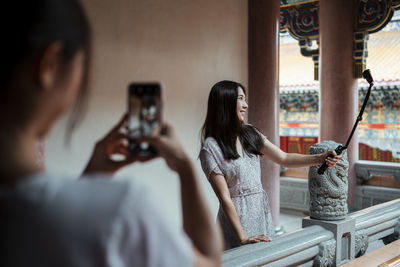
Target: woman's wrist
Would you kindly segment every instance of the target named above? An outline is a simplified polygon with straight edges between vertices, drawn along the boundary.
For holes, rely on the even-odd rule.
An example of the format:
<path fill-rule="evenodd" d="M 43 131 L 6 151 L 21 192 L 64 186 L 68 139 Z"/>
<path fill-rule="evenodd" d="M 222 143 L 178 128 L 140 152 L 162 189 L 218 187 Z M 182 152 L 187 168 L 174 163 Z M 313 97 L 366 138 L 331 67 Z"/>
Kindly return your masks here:
<path fill-rule="evenodd" d="M 246 234 L 242 235 L 239 239 L 241 244 L 245 244 L 248 239 L 247 235 Z"/>
<path fill-rule="evenodd" d="M 248 237 L 246 233 L 243 229 L 239 229 L 241 230 L 237 229 L 239 230 L 237 234 L 238 234 L 238 237 L 240 241 L 242 244 L 246 241 L 247 241 Z"/>
<path fill-rule="evenodd" d="M 325 153 L 320 154 L 316 155 L 317 157 L 316 161 L 316 165 L 319 165 L 324 163 L 325 161 Z"/>
<path fill-rule="evenodd" d="M 186 155 L 183 155 L 177 164 L 177 168 L 176 170 L 179 175 L 185 175 L 185 176 L 195 171 L 194 165 L 191 159 L 185 154 Z"/>
<path fill-rule="evenodd" d="M 85 168 L 82 173 L 82 175 L 86 175 L 91 174 L 95 172 L 96 172 L 92 162 L 93 158 L 91 158 L 87 164 Z"/>

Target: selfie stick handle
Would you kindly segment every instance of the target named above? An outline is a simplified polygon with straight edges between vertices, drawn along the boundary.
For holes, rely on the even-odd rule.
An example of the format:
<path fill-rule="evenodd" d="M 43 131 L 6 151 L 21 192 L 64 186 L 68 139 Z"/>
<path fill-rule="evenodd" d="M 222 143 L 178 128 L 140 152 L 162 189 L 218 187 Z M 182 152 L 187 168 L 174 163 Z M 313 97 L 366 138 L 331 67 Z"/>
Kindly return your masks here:
<path fill-rule="evenodd" d="M 317 173 L 321 175 L 322 174 L 323 174 L 328 167 L 327 163 L 325 161 L 318 169 Z M 336 147 L 335 151 L 337 155 L 341 155 L 344 150 L 348 148 L 341 145 L 337 146 L 339 147 Z M 329 157 L 333 157 L 333 155 L 329 155 Z"/>

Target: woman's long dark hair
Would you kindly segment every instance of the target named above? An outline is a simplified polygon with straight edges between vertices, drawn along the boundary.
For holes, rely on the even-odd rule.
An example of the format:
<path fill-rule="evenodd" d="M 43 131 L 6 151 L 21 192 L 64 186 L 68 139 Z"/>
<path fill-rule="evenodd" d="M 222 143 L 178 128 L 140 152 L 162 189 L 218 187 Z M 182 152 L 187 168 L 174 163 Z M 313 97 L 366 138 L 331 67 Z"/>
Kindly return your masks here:
<path fill-rule="evenodd" d="M 238 92 L 239 86 L 245 92 L 244 86 L 237 82 L 224 80 L 217 83 L 212 87 L 208 100 L 207 115 L 201 131 L 201 143 L 203 144 L 206 138 L 213 137 L 217 142 L 223 153 L 225 159 L 235 159 L 240 158 L 236 148 L 236 141 L 238 137 L 242 144 L 244 151 L 248 154 L 262 155 L 260 150 L 263 145 L 263 141 L 257 130 L 253 126 L 240 122 L 237 115 L 237 104 Z"/>
<path fill-rule="evenodd" d="M 84 73 L 81 89 L 69 121 L 69 126 L 70 132 L 75 127 L 79 120 L 81 111 L 85 106 L 87 91 L 88 69 L 90 54 L 90 27 L 85 13 L 79 1 L 78 0 L 6 0 L 1 3 L 2 9 L 2 14 L 0 20 L 0 29 L 2 34 L 5 38 L 0 44 L 0 50 L 2 54 L 0 66 L 0 95 L 2 102 L 7 96 L 20 94 L 18 104 L 19 108 L 18 112 L 21 120 L 26 121 L 30 116 L 33 102 L 29 95 L 25 93 L 19 92 L 9 84 L 11 80 L 16 79 L 17 72 L 20 67 L 28 62 L 31 66 L 36 64 L 35 59 L 39 57 L 51 43 L 60 42 L 62 46 L 61 58 L 64 69 L 67 70 L 73 58 L 78 51 L 83 51 L 85 60 Z"/>

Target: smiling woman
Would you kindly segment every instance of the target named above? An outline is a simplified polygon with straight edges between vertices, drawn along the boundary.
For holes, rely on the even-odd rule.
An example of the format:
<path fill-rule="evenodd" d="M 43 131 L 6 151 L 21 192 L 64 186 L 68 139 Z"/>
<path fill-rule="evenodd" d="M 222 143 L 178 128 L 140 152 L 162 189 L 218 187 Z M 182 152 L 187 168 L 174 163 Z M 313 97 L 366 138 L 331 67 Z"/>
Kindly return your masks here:
<path fill-rule="evenodd" d="M 262 186 L 261 181 L 260 156 L 264 155 L 276 163 L 286 166 L 305 166 L 318 165 L 326 160 L 329 166 L 334 166 L 340 157 L 326 159 L 329 154 L 336 155 L 333 150 L 323 154 L 311 155 L 303 155 L 284 152 L 274 145 L 255 127 L 245 122 L 245 115 L 247 108 L 245 89 L 241 84 L 231 81 L 220 81 L 213 86 L 209 95 L 206 119 L 202 129 L 202 148 L 199 156 L 203 170 L 218 198 L 220 203 L 218 217 L 223 230 L 225 242 L 225 249 L 233 248 L 241 245 L 271 240 L 275 233 L 271 215 L 268 197 Z"/>
<path fill-rule="evenodd" d="M 237 107 L 237 111 L 238 117 L 240 122 L 244 122 L 245 118 L 245 116 L 248 106 L 246 102 L 246 96 L 242 88 L 243 87 L 238 87 L 238 96 Z"/>
<path fill-rule="evenodd" d="M 248 107 L 244 88 L 241 84 L 231 81 L 222 81 L 215 84 L 211 90 L 208 102 L 207 116 L 202 131 L 202 148 L 200 154 L 202 167 L 218 198 L 221 206 L 217 215 L 223 230 L 225 241 L 225 250 L 244 244 L 265 241 L 270 241 L 270 237 L 274 235 L 274 228 L 268 202 L 268 196 L 261 186 L 260 173 L 261 175 L 259 158 L 265 137 L 254 127 L 244 123 L 246 111 Z"/>

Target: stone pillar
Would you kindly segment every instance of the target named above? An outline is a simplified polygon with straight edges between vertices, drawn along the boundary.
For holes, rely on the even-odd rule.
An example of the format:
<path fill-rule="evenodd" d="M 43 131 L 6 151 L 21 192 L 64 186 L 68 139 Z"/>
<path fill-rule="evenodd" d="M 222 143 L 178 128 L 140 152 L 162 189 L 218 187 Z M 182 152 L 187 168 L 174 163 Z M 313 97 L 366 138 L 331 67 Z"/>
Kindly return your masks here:
<path fill-rule="evenodd" d="M 262 0 L 252 1 L 248 1 L 249 11 L 249 80 L 249 122 L 259 128 L 273 144 L 279 146 L 279 85 L 278 60 L 280 0 Z M 270 161 L 263 158 L 261 161 L 262 179 L 263 186 L 269 197 L 272 215 L 275 226 L 279 226 L 280 191 L 279 184 L 280 173 L 278 165 Z"/>
<path fill-rule="evenodd" d="M 344 0 L 321 0 L 319 5 L 320 51 L 320 141 L 327 140 L 332 140 L 339 143 L 345 144 L 355 122 L 358 110 L 358 94 L 357 81 L 354 74 L 353 45 L 353 31 L 355 23 L 355 14 L 354 1 Z M 348 149 L 349 171 L 348 187 L 349 185 L 348 203 L 353 207 L 354 199 L 354 192 L 356 181 L 354 166 L 355 161 L 358 159 L 358 148 L 357 133 L 356 131 Z"/>

